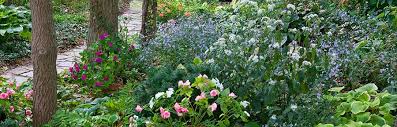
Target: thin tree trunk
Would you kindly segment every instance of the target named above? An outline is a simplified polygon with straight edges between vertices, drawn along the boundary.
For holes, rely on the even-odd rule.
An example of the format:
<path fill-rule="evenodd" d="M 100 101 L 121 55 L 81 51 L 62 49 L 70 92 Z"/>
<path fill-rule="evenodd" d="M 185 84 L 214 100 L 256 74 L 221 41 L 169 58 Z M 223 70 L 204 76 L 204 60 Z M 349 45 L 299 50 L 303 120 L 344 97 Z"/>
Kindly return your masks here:
<path fill-rule="evenodd" d="M 149 40 L 154 37 L 157 29 L 156 23 L 157 23 L 156 19 L 157 15 L 157 0 L 143 0 L 142 11 L 142 18 L 141 35 L 144 37 L 142 38 L 144 43 L 143 46 L 147 45 L 148 41 Z"/>
<path fill-rule="evenodd" d="M 99 36 L 105 33 L 109 34 L 113 37 L 117 37 L 118 27 L 118 15 L 119 11 L 118 4 L 118 0 L 91 0 L 90 5 L 90 22 L 89 27 L 88 40 L 87 44 L 89 45 L 92 43 L 96 42 Z"/>
<path fill-rule="evenodd" d="M 57 74 L 56 69 L 57 49 L 57 45 L 55 41 L 55 34 L 53 20 L 53 16 L 52 9 L 51 0 L 30 0 L 31 9 L 32 13 L 32 48 L 33 74 L 33 115 L 33 126 L 38 127 L 46 123 L 51 120 L 52 115 L 56 112 L 56 94 Z"/>

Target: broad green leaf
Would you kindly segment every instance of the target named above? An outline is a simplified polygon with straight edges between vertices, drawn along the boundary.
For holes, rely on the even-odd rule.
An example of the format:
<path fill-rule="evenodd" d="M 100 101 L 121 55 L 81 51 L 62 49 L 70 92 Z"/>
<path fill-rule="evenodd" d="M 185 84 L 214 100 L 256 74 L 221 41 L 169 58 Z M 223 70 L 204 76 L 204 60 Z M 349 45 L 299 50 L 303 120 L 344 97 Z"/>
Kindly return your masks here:
<path fill-rule="evenodd" d="M 365 123 L 366 122 L 371 119 L 370 118 L 371 113 L 369 112 L 363 112 L 365 113 L 360 113 L 356 115 L 356 121 L 360 121 Z"/>
<path fill-rule="evenodd" d="M 343 87 L 334 87 L 330 89 L 327 91 L 335 92 L 339 92 L 345 88 Z"/>
<path fill-rule="evenodd" d="M 334 125 L 332 124 L 320 124 L 322 123 L 319 124 L 315 127 L 334 127 Z"/>
<path fill-rule="evenodd" d="M 358 94 L 360 95 L 357 97 L 357 100 L 364 101 L 364 102 L 368 102 L 370 100 L 370 96 L 366 91 Z"/>
<path fill-rule="evenodd" d="M 4 36 L 7 31 L 2 29 L 0 29 L 0 35 L 3 36 Z"/>
<path fill-rule="evenodd" d="M 351 111 L 353 114 L 357 114 L 363 112 L 365 112 L 368 108 L 369 107 L 366 103 L 358 101 L 355 101 L 351 103 Z"/>
<path fill-rule="evenodd" d="M 375 114 L 372 114 L 371 116 L 371 120 L 370 120 L 372 124 L 378 125 L 382 126 L 386 124 L 386 120 L 383 118 Z"/>
<path fill-rule="evenodd" d="M 392 110 L 395 110 L 396 108 L 393 104 L 389 103 L 384 104 L 383 106 L 379 107 L 379 113 L 382 114 L 390 114 L 388 113 Z"/>
<path fill-rule="evenodd" d="M 377 89 L 378 91 L 378 88 L 375 84 L 371 83 L 368 84 L 356 89 L 355 91 L 358 92 L 366 92 L 364 91 L 370 92 L 368 93 L 375 92 Z"/>
<path fill-rule="evenodd" d="M 367 45 L 369 43 L 367 42 L 369 41 L 365 40 L 360 42 L 359 43 L 355 48 L 354 50 L 357 50 Z"/>
<path fill-rule="evenodd" d="M 202 64 L 203 62 L 200 58 L 196 57 L 195 59 L 194 57 L 193 63 L 196 65 Z"/>
<path fill-rule="evenodd" d="M 379 97 L 375 97 L 374 101 L 370 102 L 370 106 L 371 108 L 378 107 L 380 105 L 380 101 Z"/>
<path fill-rule="evenodd" d="M 337 116 L 341 116 L 345 114 L 346 112 L 350 111 L 350 106 L 351 108 L 350 103 L 344 102 L 341 103 L 341 104 L 337 106 L 336 113 Z"/>
<path fill-rule="evenodd" d="M 393 115 L 389 114 L 383 114 L 383 118 L 385 119 L 387 124 L 389 125 L 393 125 L 395 123 L 394 120 L 395 122 L 395 117 Z"/>

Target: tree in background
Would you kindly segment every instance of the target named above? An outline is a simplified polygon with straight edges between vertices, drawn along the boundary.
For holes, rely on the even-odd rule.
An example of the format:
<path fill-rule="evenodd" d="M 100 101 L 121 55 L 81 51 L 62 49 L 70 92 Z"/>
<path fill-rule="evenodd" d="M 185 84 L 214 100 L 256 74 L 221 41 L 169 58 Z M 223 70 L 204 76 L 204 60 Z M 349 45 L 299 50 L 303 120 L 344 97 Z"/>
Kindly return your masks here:
<path fill-rule="evenodd" d="M 91 0 L 90 3 L 90 13 L 88 39 L 87 43 L 88 45 L 96 41 L 101 34 L 107 33 L 111 35 L 112 37 L 116 37 L 117 36 L 118 26 L 118 16 L 119 12 L 118 3 L 119 5 L 118 0 Z"/>
<path fill-rule="evenodd" d="M 30 5 L 32 13 L 32 48 L 33 74 L 33 115 L 33 126 L 38 127 L 48 122 L 56 111 L 57 93 L 56 85 L 57 83 L 56 61 L 57 57 L 57 45 L 55 41 L 55 35 L 52 9 L 51 0 L 30 0 Z"/>
<path fill-rule="evenodd" d="M 156 21 L 157 13 L 156 15 L 157 9 L 157 0 L 143 0 L 142 11 L 142 18 L 141 35 L 143 36 L 142 40 L 143 38 L 144 45 L 146 45 L 148 40 L 149 40 L 154 37 L 155 34 L 157 29 L 156 25 Z"/>

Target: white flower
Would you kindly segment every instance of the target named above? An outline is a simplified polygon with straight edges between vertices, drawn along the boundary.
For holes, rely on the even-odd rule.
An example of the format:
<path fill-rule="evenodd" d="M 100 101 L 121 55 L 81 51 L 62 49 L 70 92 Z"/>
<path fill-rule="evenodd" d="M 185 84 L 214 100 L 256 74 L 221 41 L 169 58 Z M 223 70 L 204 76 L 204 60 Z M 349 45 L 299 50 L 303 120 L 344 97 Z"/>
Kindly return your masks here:
<path fill-rule="evenodd" d="M 294 111 L 297 109 L 297 105 L 295 104 L 293 104 L 289 107 Z"/>
<path fill-rule="evenodd" d="M 272 115 L 271 118 L 271 119 L 276 120 L 276 118 L 277 120 L 276 115 Z"/>
<path fill-rule="evenodd" d="M 152 97 L 149 103 L 149 107 L 152 108 L 153 108 L 154 104 L 154 98 Z"/>
<path fill-rule="evenodd" d="M 222 83 L 220 83 L 220 81 L 216 78 L 211 80 L 213 81 L 211 82 L 214 82 L 217 88 L 218 87 L 222 92 L 224 88 Z"/>
<path fill-rule="evenodd" d="M 274 43 L 270 45 L 269 46 L 269 47 L 277 49 L 278 48 L 280 48 L 280 44 L 276 42 L 277 43 Z"/>
<path fill-rule="evenodd" d="M 278 82 L 277 81 L 270 79 L 269 83 L 270 85 L 274 85 Z"/>
<path fill-rule="evenodd" d="M 302 27 L 301 29 L 306 32 L 311 32 L 312 29 L 308 27 Z"/>
<path fill-rule="evenodd" d="M 330 31 L 328 31 L 327 34 L 328 36 L 332 36 L 332 32 Z"/>
<path fill-rule="evenodd" d="M 241 101 L 240 103 L 245 109 L 250 103 L 248 101 Z"/>
<path fill-rule="evenodd" d="M 295 52 L 294 51 L 291 55 L 291 58 L 296 61 L 297 61 L 301 58 L 300 57 L 299 53 Z"/>
<path fill-rule="evenodd" d="M 250 117 L 250 114 L 246 111 L 244 111 L 245 114 L 249 117 Z"/>
<path fill-rule="evenodd" d="M 289 29 L 289 32 L 294 33 L 298 32 L 297 31 L 297 29 L 295 28 L 291 29 Z"/>
<path fill-rule="evenodd" d="M 260 62 L 259 61 L 258 57 L 259 58 L 257 55 L 251 55 L 249 59 L 251 61 L 254 63 Z"/>
<path fill-rule="evenodd" d="M 207 60 L 207 62 L 205 63 L 210 64 L 214 63 L 214 59 L 210 58 L 212 59 Z"/>
<path fill-rule="evenodd" d="M 312 64 L 308 61 L 304 61 L 301 63 L 305 66 L 311 66 Z"/>
<path fill-rule="evenodd" d="M 199 78 L 203 78 L 208 79 L 208 76 L 204 74 L 205 75 L 201 75 L 201 74 L 197 77 Z"/>
<path fill-rule="evenodd" d="M 232 54 L 232 51 L 228 50 L 224 50 L 225 54 L 229 56 L 230 55 Z"/>
<path fill-rule="evenodd" d="M 262 15 L 264 10 L 262 9 L 260 9 L 257 11 L 258 15 Z"/>
<path fill-rule="evenodd" d="M 313 43 L 311 44 L 310 45 L 311 48 L 314 48 L 318 45 Z"/>
<path fill-rule="evenodd" d="M 273 11 L 275 6 L 275 4 L 268 4 L 268 11 Z"/>
<path fill-rule="evenodd" d="M 173 88 L 169 88 L 166 92 L 167 98 L 170 98 L 174 92 L 174 89 Z"/>
<path fill-rule="evenodd" d="M 296 6 L 295 8 L 295 5 L 291 4 L 288 4 L 287 7 L 289 9 L 295 10 Z"/>
<path fill-rule="evenodd" d="M 155 95 L 155 99 L 157 99 L 166 94 L 164 92 L 160 92 L 156 94 Z"/>

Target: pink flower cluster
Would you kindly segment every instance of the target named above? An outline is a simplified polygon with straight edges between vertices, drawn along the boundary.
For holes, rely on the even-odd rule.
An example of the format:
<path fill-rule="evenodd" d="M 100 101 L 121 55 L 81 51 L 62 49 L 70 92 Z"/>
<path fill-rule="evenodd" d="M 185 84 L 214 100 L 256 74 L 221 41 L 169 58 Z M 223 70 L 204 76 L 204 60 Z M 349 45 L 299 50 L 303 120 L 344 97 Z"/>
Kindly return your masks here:
<path fill-rule="evenodd" d="M 179 87 L 186 88 L 190 88 L 191 87 L 190 84 L 191 84 L 189 80 L 188 80 L 184 82 L 183 81 L 179 81 L 178 84 Z"/>
<path fill-rule="evenodd" d="M 24 94 L 25 98 L 28 100 L 32 100 L 33 90 L 30 90 Z"/>
<path fill-rule="evenodd" d="M 170 112 L 165 110 L 164 108 L 160 107 L 160 113 L 162 118 L 164 119 L 168 119 L 170 116 L 171 115 Z"/>
<path fill-rule="evenodd" d="M 137 105 L 135 109 L 136 112 L 142 112 L 143 108 L 139 105 Z"/>
<path fill-rule="evenodd" d="M 178 104 L 180 103 L 175 103 L 174 106 L 175 111 L 176 111 L 178 116 L 183 116 L 183 114 L 188 112 L 188 109 L 183 107 Z"/>
<path fill-rule="evenodd" d="M 204 92 L 203 92 L 195 98 L 195 101 L 198 101 L 206 98 L 206 96 Z"/>

